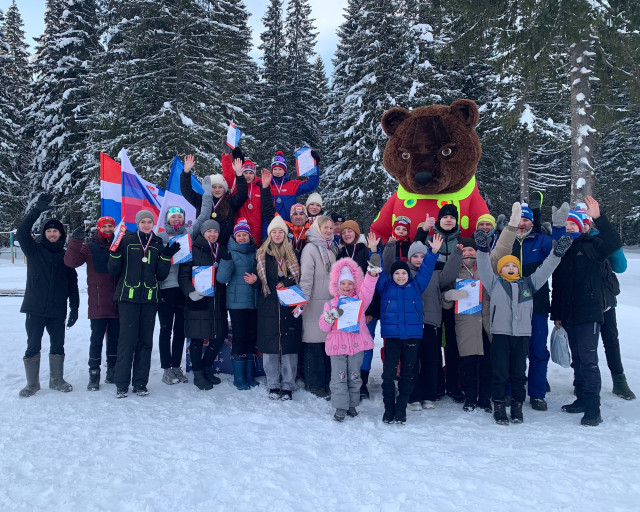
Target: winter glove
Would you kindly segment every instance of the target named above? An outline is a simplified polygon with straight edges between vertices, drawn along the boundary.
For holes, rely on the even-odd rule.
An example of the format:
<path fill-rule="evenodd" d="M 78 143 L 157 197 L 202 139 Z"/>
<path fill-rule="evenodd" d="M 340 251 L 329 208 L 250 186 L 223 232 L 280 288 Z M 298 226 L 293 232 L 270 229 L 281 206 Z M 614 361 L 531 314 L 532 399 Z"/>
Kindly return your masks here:
<path fill-rule="evenodd" d="M 163 251 L 163 255 L 167 257 L 172 258 L 180 249 L 180 244 L 177 242 L 174 243 L 166 246 Z"/>
<path fill-rule="evenodd" d="M 197 291 L 193 291 L 188 293 L 188 295 L 191 300 L 195 302 L 201 300 L 201 299 L 206 296 L 201 292 Z"/>
<path fill-rule="evenodd" d="M 202 183 L 204 194 L 211 193 L 211 179 L 210 175 L 208 175 L 203 179 Z"/>
<path fill-rule="evenodd" d="M 444 292 L 443 296 L 445 300 L 451 302 L 466 298 L 468 297 L 468 292 L 465 290 L 452 289 Z"/>
<path fill-rule="evenodd" d="M 566 222 L 570 208 L 568 203 L 564 202 L 559 209 L 552 205 L 552 226 L 558 228 L 565 227 Z"/>
<path fill-rule="evenodd" d="M 84 240 L 85 237 L 87 233 L 86 232 L 84 228 L 84 227 L 79 226 L 81 227 L 78 227 L 72 232 L 71 237 L 77 239 Z"/>
<path fill-rule="evenodd" d="M 42 213 L 53 208 L 50 204 L 53 199 L 53 195 L 46 193 L 41 193 L 38 198 L 35 204 L 35 209 L 39 210 Z"/>
<path fill-rule="evenodd" d="M 77 322 L 78 318 L 78 309 L 76 308 L 72 308 L 69 313 L 68 319 L 67 322 L 67 328 L 70 328 Z"/>
<path fill-rule="evenodd" d="M 375 252 L 376 253 L 372 253 L 370 258 L 369 265 L 376 267 L 380 267 L 381 265 L 381 257 L 379 253 Z"/>
<path fill-rule="evenodd" d="M 340 316 L 337 309 L 335 308 L 334 308 L 324 312 L 323 315 L 324 320 L 329 324 L 333 324 L 335 320 L 337 320 Z"/>
<path fill-rule="evenodd" d="M 500 214 L 497 219 L 496 222 L 496 230 L 499 232 L 503 231 L 506 228 L 507 224 L 506 216 L 504 214 Z"/>
<path fill-rule="evenodd" d="M 314 149 L 311 150 L 311 155 L 314 159 L 316 161 L 316 165 L 319 165 L 321 161 L 321 159 L 320 155 L 318 151 Z"/>
<path fill-rule="evenodd" d="M 237 147 L 232 150 L 231 155 L 232 153 L 232 160 L 239 159 L 241 159 L 244 164 L 245 160 L 245 157 L 240 147 Z"/>
<path fill-rule="evenodd" d="M 529 203 L 529 207 L 533 210 L 537 209 L 541 209 L 543 201 L 543 196 L 542 192 L 538 191 L 533 191 L 530 195 Z"/>
<path fill-rule="evenodd" d="M 511 216 L 509 220 L 508 225 L 514 227 L 518 227 L 521 219 L 522 213 L 522 208 L 520 202 L 515 202 L 512 206 L 512 211 Z"/>
<path fill-rule="evenodd" d="M 554 240 L 554 247 L 553 251 L 555 255 L 559 257 L 563 257 L 572 244 L 573 240 L 571 236 L 567 235 L 563 235 L 556 243 Z"/>
<path fill-rule="evenodd" d="M 476 243 L 476 250 L 483 252 L 489 252 L 489 236 L 482 230 L 476 230 L 474 234 L 474 238 Z"/>

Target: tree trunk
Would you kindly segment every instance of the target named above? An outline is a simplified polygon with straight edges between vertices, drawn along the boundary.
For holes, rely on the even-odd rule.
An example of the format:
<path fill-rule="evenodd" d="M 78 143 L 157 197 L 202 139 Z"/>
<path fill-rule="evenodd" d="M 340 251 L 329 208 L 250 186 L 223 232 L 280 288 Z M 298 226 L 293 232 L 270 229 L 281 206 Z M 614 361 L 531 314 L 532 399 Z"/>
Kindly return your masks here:
<path fill-rule="evenodd" d="M 595 148 L 595 139 L 596 131 L 593 127 L 593 122 L 591 102 L 591 88 L 589 79 L 592 72 L 591 67 L 591 58 L 595 55 L 591 50 L 594 42 L 590 39 L 572 45 L 570 51 L 571 73 L 570 71 L 571 88 L 571 204 L 574 205 L 579 202 L 583 202 L 586 195 L 592 195 L 595 184 L 595 178 L 593 156 Z"/>
<path fill-rule="evenodd" d="M 526 142 L 524 140 L 520 145 L 520 202 L 528 202 L 529 196 L 529 148 Z"/>

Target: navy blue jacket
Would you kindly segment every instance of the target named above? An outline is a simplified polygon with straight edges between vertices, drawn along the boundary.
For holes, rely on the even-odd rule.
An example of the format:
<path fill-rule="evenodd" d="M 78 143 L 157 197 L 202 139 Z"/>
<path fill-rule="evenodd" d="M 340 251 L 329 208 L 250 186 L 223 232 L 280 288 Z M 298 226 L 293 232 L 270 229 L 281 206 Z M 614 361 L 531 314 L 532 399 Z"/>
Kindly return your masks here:
<path fill-rule="evenodd" d="M 521 276 L 526 277 L 531 276 L 551 252 L 553 248 L 552 243 L 552 237 L 535 232 L 531 232 L 529 235 L 520 240 L 517 236 L 513 246 L 512 255 L 518 257 L 521 263 Z M 550 291 L 548 283 L 536 291 L 533 298 L 533 314 L 548 314 L 551 308 L 550 301 Z"/>
<path fill-rule="evenodd" d="M 421 339 L 423 331 L 423 319 L 422 294 L 429 284 L 438 258 L 438 254 L 433 254 L 430 247 L 415 277 L 409 277 L 409 281 L 404 285 L 398 285 L 383 271 L 380 275 L 375 287 L 381 296 L 380 318 L 381 324 L 381 337 L 386 338 L 413 339 Z"/>
<path fill-rule="evenodd" d="M 257 309 L 257 297 L 258 291 L 251 285 L 244 281 L 244 273 L 256 274 L 256 246 L 252 243 L 249 245 L 240 245 L 230 236 L 227 247 L 228 251 L 226 258 L 223 251 L 223 259 L 220 260 L 216 275 L 216 281 L 227 285 L 226 290 L 226 303 L 227 309 Z"/>

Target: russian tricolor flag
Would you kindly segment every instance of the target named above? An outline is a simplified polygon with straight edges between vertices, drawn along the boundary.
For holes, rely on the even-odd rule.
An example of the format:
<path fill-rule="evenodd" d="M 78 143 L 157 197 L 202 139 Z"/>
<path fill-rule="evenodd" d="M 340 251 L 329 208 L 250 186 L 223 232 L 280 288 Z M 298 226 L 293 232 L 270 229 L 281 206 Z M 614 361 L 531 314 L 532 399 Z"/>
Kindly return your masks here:
<path fill-rule="evenodd" d="M 113 217 L 117 224 L 120 222 L 122 215 L 122 180 L 121 165 L 104 153 L 100 153 L 100 168 L 101 190 L 101 216 L 108 216 Z"/>
<path fill-rule="evenodd" d="M 140 177 L 135 170 L 129 160 L 125 149 L 124 148 L 119 152 L 119 157 L 121 161 L 122 177 L 122 217 L 127 225 L 127 228 L 133 231 L 137 229 L 135 218 L 137 212 L 144 209 L 148 210 L 153 214 L 155 223 L 157 226 L 162 198 L 164 191 Z"/>
<path fill-rule="evenodd" d="M 175 156 L 173 162 L 169 178 L 163 200 L 159 216 L 161 221 L 159 226 L 157 226 L 157 231 L 162 231 L 164 228 L 164 223 L 167 210 L 172 207 L 181 207 L 185 212 L 185 226 L 191 226 L 196 218 L 196 209 L 182 196 L 180 186 L 180 176 L 185 166 L 178 156 Z M 194 191 L 200 194 L 204 193 L 203 189 L 201 184 L 195 176 L 191 173 L 191 184 Z"/>

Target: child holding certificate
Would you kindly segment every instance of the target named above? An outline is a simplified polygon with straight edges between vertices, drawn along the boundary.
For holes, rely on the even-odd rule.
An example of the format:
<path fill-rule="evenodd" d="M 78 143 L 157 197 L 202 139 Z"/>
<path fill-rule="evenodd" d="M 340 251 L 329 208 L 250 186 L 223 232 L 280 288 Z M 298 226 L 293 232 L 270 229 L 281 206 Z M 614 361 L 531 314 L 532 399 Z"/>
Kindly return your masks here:
<path fill-rule="evenodd" d="M 325 304 L 323 313 L 319 319 L 319 328 L 327 334 L 324 348 L 331 361 L 331 380 L 330 384 L 332 405 L 336 408 L 334 420 L 341 422 L 347 416 L 354 417 L 358 415 L 356 408 L 360 401 L 361 369 L 365 350 L 372 350 L 374 345 L 372 337 L 366 324 L 365 312 L 373 297 L 378 276 L 378 269 L 371 266 L 365 277 L 360 267 L 352 258 L 342 258 L 333 265 L 330 275 L 329 289 L 333 298 Z"/>

